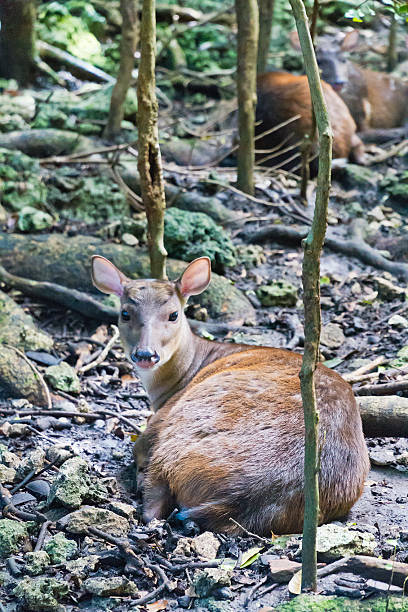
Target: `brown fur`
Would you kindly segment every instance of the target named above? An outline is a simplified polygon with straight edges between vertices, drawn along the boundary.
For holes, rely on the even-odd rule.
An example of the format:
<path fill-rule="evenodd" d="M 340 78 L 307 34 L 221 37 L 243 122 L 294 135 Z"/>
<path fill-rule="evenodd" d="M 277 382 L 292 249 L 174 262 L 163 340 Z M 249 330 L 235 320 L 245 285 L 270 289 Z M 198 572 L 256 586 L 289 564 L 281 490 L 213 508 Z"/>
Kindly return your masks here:
<path fill-rule="evenodd" d="M 300 532 L 302 528 L 303 514 L 303 415 L 298 375 L 301 363 L 300 355 L 280 349 L 265 348 L 249 349 L 242 347 L 240 352 L 217 360 L 200 371 L 183 392 L 171 400 L 153 417 L 146 431 L 153 449 L 145 481 L 145 512 L 147 518 L 164 517 L 174 499 L 179 507 L 189 508 L 191 516 L 209 528 L 234 534 L 240 531 L 228 518 L 233 518 L 246 528 L 260 534 Z M 320 417 L 321 468 L 320 477 L 320 522 L 326 522 L 345 515 L 361 494 L 368 469 L 368 458 L 363 436 L 360 416 L 350 386 L 335 373 L 320 364 L 316 374 L 316 387 Z M 157 496 L 157 486 L 162 494 Z"/>
<path fill-rule="evenodd" d="M 339 94 L 347 105 L 357 125 L 358 131 L 364 131 L 370 129 L 386 129 L 404 126 L 408 116 L 408 84 L 401 79 L 385 73 L 362 68 L 353 62 L 348 62 L 348 80 Z"/>
<path fill-rule="evenodd" d="M 273 72 L 263 74 L 258 77 L 257 133 L 260 134 L 298 114 L 302 116 L 298 120 L 294 121 L 274 132 L 261 138 L 256 141 L 256 148 L 263 150 L 271 149 L 280 145 L 284 147 L 297 144 L 303 140 L 304 136 L 311 133 L 312 123 L 312 108 L 309 88 L 306 76 L 298 76 L 282 72 Z M 333 158 L 345 158 L 352 157 L 361 164 L 364 160 L 364 146 L 356 134 L 356 125 L 345 103 L 327 83 L 322 82 L 323 91 L 333 132 Z M 292 150 L 269 160 L 270 165 L 282 164 L 281 167 L 288 169 L 299 163 L 299 157 L 292 161 L 287 160 L 296 152 Z M 258 159 L 265 157 L 268 153 L 258 153 Z M 313 149 L 317 147 L 317 139 Z"/>
<path fill-rule="evenodd" d="M 93 281 L 103 291 L 121 295 L 121 309 L 127 313 L 119 321 L 122 340 L 128 355 L 134 354 L 135 348 L 148 348 L 161 358 L 149 369 L 135 365 L 156 411 L 145 432 L 136 443 L 134 452 L 139 468 L 146 469 L 144 507 L 145 519 L 166 517 L 177 504 L 209 529 L 236 533 L 240 530 L 228 519 L 233 518 L 249 530 L 260 534 L 300 532 L 303 519 L 303 471 L 304 427 L 299 378 L 302 356 L 285 350 L 206 341 L 192 334 L 183 310 L 187 296 L 204 291 L 209 281 L 209 260 L 203 257 L 190 264 L 179 281 L 131 281 L 100 255 L 93 258 Z M 360 415 L 350 386 L 336 373 L 319 364 L 316 371 L 316 394 L 320 415 L 319 440 L 321 452 L 320 488 L 320 523 L 345 515 L 361 494 L 368 469 L 368 456 L 364 441 Z M 169 314 L 177 310 L 179 315 L 176 321 L 169 321 Z"/>

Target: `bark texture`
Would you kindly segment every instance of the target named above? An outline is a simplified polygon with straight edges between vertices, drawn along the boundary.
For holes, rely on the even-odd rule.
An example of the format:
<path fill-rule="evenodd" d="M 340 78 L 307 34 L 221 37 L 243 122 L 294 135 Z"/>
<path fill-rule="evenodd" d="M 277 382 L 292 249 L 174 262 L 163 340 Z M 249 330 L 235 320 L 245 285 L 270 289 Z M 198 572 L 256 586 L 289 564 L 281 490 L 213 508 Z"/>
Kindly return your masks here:
<path fill-rule="evenodd" d="M 13 78 L 17 80 L 20 85 L 24 86 L 32 82 L 34 74 L 35 46 L 35 33 L 34 29 L 36 12 L 35 4 L 35 0 L 0 0 L 0 20 L 1 24 L 0 37 L 0 77 L 5 78 Z"/>
<path fill-rule="evenodd" d="M 122 20 L 120 51 L 120 64 L 116 82 L 112 92 L 108 121 L 105 130 L 105 136 L 110 139 L 118 135 L 124 115 L 124 104 L 128 90 L 130 86 L 134 64 L 134 57 L 137 45 L 138 37 L 138 0 L 121 0 L 120 5 Z"/>
<path fill-rule="evenodd" d="M 320 256 L 325 236 L 330 185 L 332 134 L 321 85 L 318 68 L 307 22 L 306 12 L 302 0 L 289 0 L 295 18 L 309 84 L 314 111 L 319 134 L 319 168 L 317 184 L 316 201 L 312 226 L 304 242 L 304 255 L 302 277 L 304 293 L 305 327 L 305 349 L 300 376 L 305 425 L 305 478 L 304 482 L 305 494 L 305 513 L 302 549 L 302 590 L 317 590 L 317 567 L 316 538 L 319 510 L 318 472 L 319 468 L 318 429 L 318 416 L 314 380 L 314 372 L 318 361 L 321 324 L 320 297 Z"/>
<path fill-rule="evenodd" d="M 238 171 L 237 180 L 239 189 L 251 195 L 254 193 L 254 181 L 255 145 L 254 140 L 256 100 L 256 72 L 259 26 L 259 18 L 257 0 L 235 0 L 235 4 L 238 28 L 237 43 L 237 78 L 238 112 L 239 143 L 238 154 Z"/>
<path fill-rule="evenodd" d="M 270 44 L 273 21 L 273 17 L 275 0 L 258 0 L 259 8 L 259 40 L 258 45 L 257 68 L 257 73 L 260 74 L 266 71 L 267 67 L 267 63 Z"/>
<path fill-rule="evenodd" d="M 145 207 L 148 223 L 148 238 L 152 277 L 160 279 L 166 278 L 166 258 L 167 254 L 163 243 L 164 230 L 165 196 L 161 157 L 158 139 L 158 106 L 155 91 L 155 60 L 156 36 L 155 0 L 143 0 L 141 27 L 141 56 L 137 88 L 138 106 L 138 130 L 139 134 L 138 151 L 138 168 L 140 176 L 142 197 Z"/>

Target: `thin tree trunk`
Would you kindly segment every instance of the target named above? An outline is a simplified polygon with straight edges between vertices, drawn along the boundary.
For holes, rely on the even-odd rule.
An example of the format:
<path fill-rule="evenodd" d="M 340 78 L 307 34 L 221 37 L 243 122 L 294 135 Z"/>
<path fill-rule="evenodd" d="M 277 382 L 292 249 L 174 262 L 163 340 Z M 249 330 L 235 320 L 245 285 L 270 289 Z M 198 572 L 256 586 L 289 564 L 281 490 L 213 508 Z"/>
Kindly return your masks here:
<path fill-rule="evenodd" d="M 235 4 L 238 28 L 237 41 L 237 82 L 238 104 L 239 143 L 238 156 L 238 170 L 237 181 L 239 189 L 249 194 L 254 194 L 254 181 L 255 145 L 254 141 L 256 96 L 256 69 L 259 22 L 257 0 L 235 0 Z"/>
<path fill-rule="evenodd" d="M 393 10 L 391 17 L 387 55 L 387 71 L 390 72 L 396 67 L 397 63 L 397 50 L 396 43 L 397 29 L 398 21 Z"/>
<path fill-rule="evenodd" d="M 155 65 L 156 33 L 155 0 L 143 0 L 141 27 L 141 55 L 137 87 L 138 107 L 138 168 L 140 176 L 142 198 L 145 206 L 148 224 L 148 240 L 152 277 L 160 279 L 166 278 L 166 253 L 163 240 L 164 232 L 165 194 L 161 158 L 158 137 L 158 106 L 155 91 Z"/>
<path fill-rule="evenodd" d="M 259 36 L 257 62 L 257 73 L 260 74 L 266 71 L 272 29 L 274 8 L 275 0 L 258 0 L 259 8 Z"/>
<path fill-rule="evenodd" d="M 309 162 L 316 131 L 316 120 L 313 105 L 311 110 L 312 114 L 312 123 L 310 133 L 305 136 L 304 141 L 301 146 L 302 159 L 301 172 L 301 178 L 300 197 L 304 204 L 307 205 L 307 188 L 310 177 L 310 166 Z M 317 21 L 319 10 L 319 0 L 314 0 L 310 25 L 310 34 L 313 46 L 314 48 L 314 42 L 316 31 Z"/>
<path fill-rule="evenodd" d="M 111 98 L 109 115 L 104 134 L 106 138 L 111 139 L 119 134 L 124 114 L 124 105 L 126 97 L 132 78 L 132 72 L 134 65 L 134 56 L 136 49 L 138 37 L 138 0 L 120 0 L 120 7 L 122 22 L 120 52 L 120 63 L 116 83 L 113 89 Z"/>
<path fill-rule="evenodd" d="M 20 85 L 24 86 L 32 82 L 35 72 L 34 68 L 35 62 L 35 32 L 34 28 L 36 15 L 35 0 L 0 0 L 0 21 L 1 25 L 0 34 L 0 77 L 5 78 L 13 78 L 17 80 Z"/>
<path fill-rule="evenodd" d="M 321 324 L 320 297 L 320 257 L 327 225 L 327 214 L 330 185 L 332 133 L 321 85 L 318 68 L 308 27 L 306 12 L 302 0 L 289 0 L 295 18 L 319 134 L 319 169 L 317 183 L 316 201 L 312 226 L 304 242 L 304 255 L 302 276 L 304 292 L 305 326 L 305 348 L 300 375 L 302 399 L 304 410 L 305 432 L 304 488 L 305 504 L 302 550 L 302 590 L 317 590 L 317 568 L 316 539 L 319 509 L 319 496 L 318 481 L 319 463 L 318 440 L 318 416 L 314 380 L 314 372 L 318 361 Z"/>

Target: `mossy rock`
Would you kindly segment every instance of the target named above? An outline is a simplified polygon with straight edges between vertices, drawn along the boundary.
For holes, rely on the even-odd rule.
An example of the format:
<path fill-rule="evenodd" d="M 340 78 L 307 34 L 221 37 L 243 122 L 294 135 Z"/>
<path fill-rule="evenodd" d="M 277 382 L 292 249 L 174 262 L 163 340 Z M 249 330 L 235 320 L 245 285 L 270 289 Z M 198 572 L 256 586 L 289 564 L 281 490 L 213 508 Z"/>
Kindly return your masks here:
<path fill-rule="evenodd" d="M 169 255 L 173 257 L 177 256 L 183 260 L 189 262 L 198 257 L 203 256 L 210 257 L 213 269 L 219 271 L 236 263 L 234 247 L 228 234 L 207 215 L 200 212 L 191 212 L 175 208 L 171 208 L 166 211 L 164 243 Z"/>
<path fill-rule="evenodd" d="M 61 210 L 61 215 L 67 217 L 81 219 L 89 223 L 120 219 L 128 215 L 130 211 L 126 197 L 117 184 L 109 178 L 104 176 L 74 178 L 66 177 L 60 173 L 62 181 L 62 189 L 55 185 L 49 188 L 50 195 L 49 199 L 50 203 Z"/>
<path fill-rule="evenodd" d="M 31 316 L 25 313 L 24 310 L 5 293 L 0 290 L 0 344 L 7 344 L 16 347 L 23 351 L 31 350 L 36 351 L 40 350 L 49 351 L 53 345 L 53 339 L 47 334 L 37 328 Z"/>
<path fill-rule="evenodd" d="M 74 122 L 62 111 L 49 104 L 41 106 L 41 109 L 32 123 L 31 127 L 39 129 L 51 128 L 66 129 L 74 129 Z"/>
<path fill-rule="evenodd" d="M 0 399 L 17 398 L 15 399 L 25 398 L 31 403 L 37 406 L 48 406 L 47 397 L 44 388 L 37 375 L 30 366 L 12 347 L 8 347 L 3 345 L 0 352 Z"/>
<path fill-rule="evenodd" d="M 47 381 L 52 387 L 54 389 L 70 393 L 80 393 L 81 389 L 81 384 L 74 368 L 73 368 L 66 362 L 63 361 L 57 365 L 47 367 L 44 375 Z"/>
<path fill-rule="evenodd" d="M 11 131 L 18 130 L 24 130 L 29 129 L 29 125 L 20 115 L 16 114 L 5 114 L 0 117 L 0 133 L 7 133 Z"/>
<path fill-rule="evenodd" d="M 35 114 L 36 106 L 35 100 L 29 92 L 26 92 L 16 96 L 12 96 L 5 94 L 0 95 L 0 107 L 2 111 L 2 116 L 9 115 L 19 115 L 25 122 L 29 122 Z"/>
<path fill-rule="evenodd" d="M 358 186 L 362 188 L 377 188 L 381 176 L 376 172 L 370 168 L 354 164 L 346 164 L 342 170 L 342 175 L 346 183 L 351 186 Z"/>
<path fill-rule="evenodd" d="M 59 564 L 64 563 L 72 558 L 76 555 L 78 548 L 77 542 L 67 539 L 63 533 L 57 533 L 48 540 L 44 546 L 44 551 L 47 553 L 52 564 Z"/>
<path fill-rule="evenodd" d="M 9 272 L 35 280 L 54 282 L 83 291 L 98 294 L 91 281 L 91 255 L 99 254 L 109 259 L 130 278 L 148 278 L 150 274 L 149 257 L 144 249 L 109 243 L 94 237 L 86 236 L 67 237 L 61 234 L 43 235 L 24 235 L 0 233 L 0 262 Z M 198 303 L 206 309 L 212 319 L 240 324 L 244 321 L 254 320 L 254 309 L 247 298 L 228 280 L 213 273 L 210 286 L 204 293 L 191 299 L 191 303 Z M 169 279 L 179 278 L 187 263 L 169 259 L 167 267 Z"/>
<path fill-rule="evenodd" d="M 16 553 L 28 538 L 28 533 L 26 523 L 5 518 L 0 520 L 0 558 L 5 558 L 12 554 Z"/>
<path fill-rule="evenodd" d="M 262 305 L 266 307 L 273 306 L 282 306 L 291 307 L 296 306 L 298 289 L 290 283 L 282 280 L 274 280 L 270 284 L 261 286 L 256 290 L 256 294 Z"/>
<path fill-rule="evenodd" d="M 13 592 L 19 602 L 23 604 L 23 609 L 29 612 L 58 612 L 63 610 L 58 601 L 69 593 L 69 584 L 65 581 L 46 577 L 34 578 L 36 579 L 26 577 L 18 583 Z"/>
<path fill-rule="evenodd" d="M 302 594 L 295 598 L 291 601 L 277 606 L 276 610 L 280 612 L 355 612 L 359 611 L 372 612 L 408 612 L 408 602 L 406 598 L 392 597 L 384 597 L 362 601 L 351 600 L 343 597 L 328 597 L 316 595 L 306 595 Z"/>

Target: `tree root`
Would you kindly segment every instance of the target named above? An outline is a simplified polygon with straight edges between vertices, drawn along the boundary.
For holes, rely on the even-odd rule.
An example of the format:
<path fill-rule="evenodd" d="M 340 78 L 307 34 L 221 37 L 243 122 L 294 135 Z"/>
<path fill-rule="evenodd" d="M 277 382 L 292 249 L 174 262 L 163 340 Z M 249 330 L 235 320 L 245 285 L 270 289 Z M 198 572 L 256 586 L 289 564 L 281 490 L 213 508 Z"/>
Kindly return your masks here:
<path fill-rule="evenodd" d="M 408 398 L 401 397 L 394 395 L 383 397 L 364 395 L 357 398 L 358 403 L 363 424 L 363 429 L 365 436 L 369 437 L 382 436 L 387 436 L 408 437 Z"/>
<path fill-rule="evenodd" d="M 343 240 L 335 237 L 329 233 L 326 237 L 325 242 L 325 246 L 334 251 L 357 259 L 375 268 L 384 270 L 389 272 L 401 280 L 408 281 L 408 264 L 400 262 L 394 262 L 387 259 L 376 249 L 367 244 L 363 239 L 361 223 L 355 222 L 351 230 L 351 238 Z M 238 235 L 247 243 L 262 243 L 268 240 L 273 240 L 285 244 L 291 244 L 299 246 L 308 233 L 308 228 L 304 227 L 297 229 L 287 226 L 270 224 L 265 226 L 261 229 L 253 232 L 242 232 Z"/>

